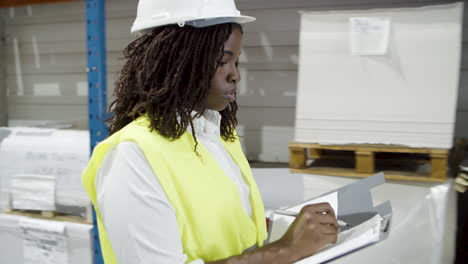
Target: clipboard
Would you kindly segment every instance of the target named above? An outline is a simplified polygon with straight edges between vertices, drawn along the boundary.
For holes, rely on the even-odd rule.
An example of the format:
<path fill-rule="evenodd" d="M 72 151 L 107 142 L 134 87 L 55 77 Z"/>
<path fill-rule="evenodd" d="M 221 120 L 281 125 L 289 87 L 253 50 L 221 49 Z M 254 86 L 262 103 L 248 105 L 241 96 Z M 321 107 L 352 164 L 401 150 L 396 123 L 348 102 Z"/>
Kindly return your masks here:
<path fill-rule="evenodd" d="M 386 201 L 374 207 L 371 193 L 371 189 L 386 182 L 382 172 L 353 183 L 323 194 L 315 198 L 306 201 L 300 204 L 283 209 L 284 210 L 297 212 L 305 205 L 329 200 L 336 213 L 337 219 L 350 224 L 350 226 L 345 228 L 341 228 L 339 235 L 340 239 L 340 233 L 344 237 L 358 229 L 378 227 L 378 231 L 374 232 L 368 241 L 361 241 L 361 243 L 355 243 L 351 246 L 339 248 L 342 244 L 331 245 L 316 254 L 295 263 L 326 263 L 384 240 L 387 238 L 390 232 L 392 220 L 392 209 L 390 201 Z M 287 229 L 290 223 L 294 221 L 295 217 L 282 214 L 278 212 L 274 212 L 270 217 L 269 232 L 269 242 L 272 242 L 281 237 Z M 327 249 L 327 254 L 321 254 Z M 323 257 L 317 257 L 320 253 Z M 343 243 L 347 242 L 344 239 Z"/>

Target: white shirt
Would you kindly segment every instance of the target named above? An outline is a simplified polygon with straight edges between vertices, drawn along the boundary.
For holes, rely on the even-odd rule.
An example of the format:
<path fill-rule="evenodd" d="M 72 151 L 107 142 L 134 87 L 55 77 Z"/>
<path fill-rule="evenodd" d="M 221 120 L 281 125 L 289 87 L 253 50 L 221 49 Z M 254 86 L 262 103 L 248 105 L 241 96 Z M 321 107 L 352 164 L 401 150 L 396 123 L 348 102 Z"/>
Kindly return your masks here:
<path fill-rule="evenodd" d="M 186 263 L 187 257 L 184 253 L 176 220 L 175 209 L 168 200 L 156 176 L 138 145 L 133 142 L 122 142 L 108 152 L 98 172 L 95 182 L 97 201 L 105 228 L 117 260 L 119 264 L 136 263 Z M 248 215 L 253 215 L 249 197 L 250 191 L 243 178 L 240 170 L 222 144 L 220 137 L 220 114 L 215 111 L 207 110 L 203 116 L 193 121 L 194 128 L 198 142 L 207 149 L 226 174 L 238 187 L 242 206 Z M 203 260 L 198 259 L 189 264 L 204 264 Z M 187 128 L 190 133 L 191 128 Z"/>

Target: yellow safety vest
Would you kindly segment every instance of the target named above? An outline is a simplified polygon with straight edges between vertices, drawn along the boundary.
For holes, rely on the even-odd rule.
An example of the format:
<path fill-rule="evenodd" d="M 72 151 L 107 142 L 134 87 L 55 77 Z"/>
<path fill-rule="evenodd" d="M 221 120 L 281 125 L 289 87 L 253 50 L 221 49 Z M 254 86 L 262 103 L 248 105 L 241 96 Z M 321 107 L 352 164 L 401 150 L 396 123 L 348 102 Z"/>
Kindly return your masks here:
<path fill-rule="evenodd" d="M 186 132 L 177 140 L 170 140 L 149 129 L 149 121 L 147 117 L 140 117 L 96 146 L 90 161 L 82 176 L 82 182 L 96 210 L 101 246 L 105 263 L 112 264 L 117 262 L 102 221 L 97 202 L 96 192 L 94 183 L 97 172 L 107 152 L 120 142 L 132 141 L 138 144 L 156 175 L 168 199 L 176 211 L 176 217 L 184 252 L 188 257 L 188 262 L 198 259 L 209 261 L 217 260 L 240 254 L 246 249 L 256 244 L 260 247 L 267 236 L 263 203 L 256 184 L 252 176 L 249 164 L 242 151 L 239 140 L 232 142 L 222 141 L 226 149 L 240 169 L 245 181 L 250 189 L 250 200 L 252 207 L 252 218 L 247 215 L 242 207 L 237 187 L 203 146 L 199 144 L 197 148 L 198 157 L 194 150 L 195 143 L 192 135 Z"/>

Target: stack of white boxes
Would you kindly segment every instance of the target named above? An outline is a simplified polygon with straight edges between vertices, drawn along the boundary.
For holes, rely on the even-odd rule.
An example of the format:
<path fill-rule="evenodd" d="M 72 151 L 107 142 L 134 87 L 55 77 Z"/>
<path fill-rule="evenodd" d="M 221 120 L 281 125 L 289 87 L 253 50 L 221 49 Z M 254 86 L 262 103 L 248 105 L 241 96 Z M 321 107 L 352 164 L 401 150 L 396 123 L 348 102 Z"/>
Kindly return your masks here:
<path fill-rule="evenodd" d="M 349 10 L 322 12 L 303 12 L 301 20 L 299 75 L 296 114 L 295 141 L 324 144 L 348 144 L 352 143 L 395 144 L 413 147 L 441 148 L 448 149 L 452 147 L 453 141 L 460 67 L 463 11 L 463 3 L 459 2 L 451 4 L 411 8 L 394 8 L 367 10 Z"/>
<path fill-rule="evenodd" d="M 92 235 L 92 225 L 87 223 L 91 219 L 90 202 L 81 184 L 80 178 L 89 158 L 89 133 L 85 131 L 62 130 L 35 128 L 0 128 L 0 209 L 2 213 L 0 217 L 0 254 L 3 263 L 22 263 L 26 264 L 39 263 L 43 264 L 52 263 L 60 263 L 81 264 L 92 263 L 93 242 Z M 57 217 L 46 220 L 34 218 L 32 213 L 21 213 L 26 211 L 54 212 L 71 215 L 70 219 L 81 219 L 74 223 L 67 221 L 57 221 Z M 16 214 L 5 214 L 12 211 Z"/>
<path fill-rule="evenodd" d="M 16 264 L 20 263 L 27 264 L 92 264 L 93 255 L 92 230 L 92 225 L 45 220 L 40 220 L 22 216 L 4 214 L 0 214 L 0 248 L 1 264 Z"/>

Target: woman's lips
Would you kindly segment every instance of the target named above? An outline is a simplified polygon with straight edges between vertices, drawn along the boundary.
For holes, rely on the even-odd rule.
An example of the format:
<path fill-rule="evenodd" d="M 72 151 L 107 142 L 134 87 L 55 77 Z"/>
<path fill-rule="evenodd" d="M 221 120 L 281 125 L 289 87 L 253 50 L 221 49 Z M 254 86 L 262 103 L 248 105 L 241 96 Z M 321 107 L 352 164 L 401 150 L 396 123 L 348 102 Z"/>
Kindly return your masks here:
<path fill-rule="evenodd" d="M 235 93 L 228 93 L 230 94 L 225 94 L 224 97 L 225 99 L 231 102 L 235 101 Z"/>

